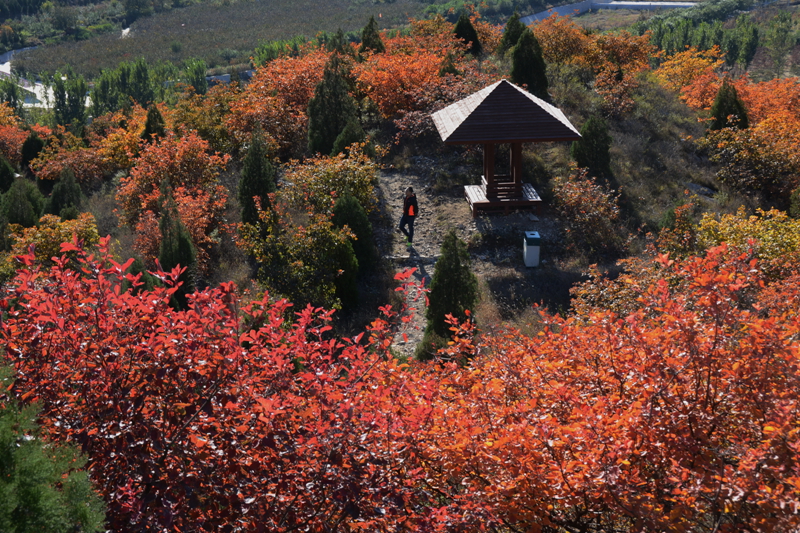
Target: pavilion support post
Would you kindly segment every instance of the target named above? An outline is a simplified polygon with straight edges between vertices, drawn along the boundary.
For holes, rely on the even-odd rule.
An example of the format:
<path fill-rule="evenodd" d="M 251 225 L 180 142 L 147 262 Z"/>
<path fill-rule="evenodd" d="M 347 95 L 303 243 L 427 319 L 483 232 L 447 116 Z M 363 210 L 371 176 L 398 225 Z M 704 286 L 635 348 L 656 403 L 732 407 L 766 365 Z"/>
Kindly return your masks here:
<path fill-rule="evenodd" d="M 511 144 L 510 157 L 510 173 L 514 186 L 515 196 L 520 197 L 522 196 L 522 142 L 516 142 Z"/>
<path fill-rule="evenodd" d="M 488 198 L 496 197 L 497 193 L 495 183 L 495 145 L 492 143 L 487 143 L 483 145 L 484 149 L 484 180 L 485 196 Z"/>

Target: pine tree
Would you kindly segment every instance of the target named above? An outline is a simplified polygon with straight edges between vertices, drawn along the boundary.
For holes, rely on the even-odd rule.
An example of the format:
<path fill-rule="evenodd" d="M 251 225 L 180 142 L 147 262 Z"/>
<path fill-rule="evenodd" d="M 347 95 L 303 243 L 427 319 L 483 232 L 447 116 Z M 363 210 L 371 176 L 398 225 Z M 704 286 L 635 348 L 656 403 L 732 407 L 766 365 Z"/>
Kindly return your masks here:
<path fill-rule="evenodd" d="M 141 135 L 142 139 L 148 142 L 154 141 L 158 138 L 162 138 L 166 136 L 166 125 L 163 117 L 157 106 L 155 104 L 151 104 L 148 108 L 144 130 Z"/>
<path fill-rule="evenodd" d="M 309 150 L 313 153 L 329 154 L 332 150 L 334 142 L 350 120 L 358 118 L 356 101 L 348 94 L 348 87 L 344 78 L 342 61 L 338 54 L 334 53 L 326 65 L 322 79 L 317 86 L 313 98 L 309 101 L 308 111 L 309 123 L 308 144 Z"/>
<path fill-rule="evenodd" d="M 359 267 L 359 273 L 364 273 L 372 269 L 375 263 L 375 248 L 373 238 L 373 229 L 366 212 L 358 200 L 347 192 L 335 202 L 333 209 L 333 215 L 331 220 L 335 226 L 341 228 L 347 225 L 357 238 L 351 242 Z"/>
<path fill-rule="evenodd" d="M 355 52 L 340 27 L 333 36 L 329 38 L 326 44 L 326 48 L 328 52 L 341 54 L 342 55 L 353 56 Z"/>
<path fill-rule="evenodd" d="M 526 30 L 526 26 L 521 22 L 519 14 L 515 11 L 513 15 L 509 19 L 506 25 L 500 45 L 500 52 L 504 52 L 513 48 L 517 43 L 522 34 Z"/>
<path fill-rule="evenodd" d="M 105 505 L 93 488 L 86 472 L 82 469 L 86 462 L 74 447 L 57 446 L 44 440 L 36 423 L 37 411 L 35 404 L 23 408 L 5 394 L 10 387 L 10 369 L 0 368 L 0 389 L 3 393 L 0 399 L 0 532 L 39 533 L 99 532 L 104 530 Z"/>
<path fill-rule="evenodd" d="M 613 140 L 608 131 L 608 125 L 602 117 L 592 116 L 586 122 L 580 130 L 581 139 L 573 142 L 571 146 L 570 154 L 580 168 L 588 168 L 590 173 L 595 176 L 601 176 L 610 172 L 610 148 Z"/>
<path fill-rule="evenodd" d="M 21 165 L 23 169 L 27 169 L 31 161 L 37 157 L 44 147 L 45 143 L 33 130 L 31 132 L 24 142 L 21 149 L 21 154 L 22 158 Z"/>
<path fill-rule="evenodd" d="M 532 31 L 526 28 L 523 32 L 512 52 L 512 60 L 511 81 L 518 85 L 526 85 L 528 92 L 544 100 L 548 100 L 548 82 L 546 74 L 546 66 L 539 43 Z"/>
<path fill-rule="evenodd" d="M 3 195 L 2 208 L 2 213 L 9 224 L 19 224 L 25 227 L 32 227 L 36 225 L 43 211 L 45 200 L 35 184 L 28 180 L 23 178 L 17 178 L 8 191 Z"/>
<path fill-rule="evenodd" d="M 469 53 L 475 56 L 479 56 L 482 51 L 482 46 L 479 40 L 477 32 L 471 22 L 468 15 L 466 13 L 462 13 L 455 25 L 454 30 L 456 38 L 464 41 L 467 45 Z"/>
<path fill-rule="evenodd" d="M 471 263 L 466 244 L 456 236 L 455 231 L 451 229 L 445 236 L 440 252 L 440 257 L 436 263 L 435 270 L 430 286 L 429 303 L 426 315 L 428 322 L 427 329 L 442 337 L 449 337 L 449 326 L 446 322 L 446 315 L 451 314 L 460 320 L 464 320 L 467 316 L 465 310 L 474 308 L 478 298 L 478 288 L 477 279 L 471 270 Z"/>
<path fill-rule="evenodd" d="M 709 126 L 709 130 L 718 130 L 727 127 L 731 127 L 740 129 L 744 129 L 748 127 L 749 123 L 747 112 L 743 102 L 739 97 L 735 87 L 726 76 L 718 91 L 711 109 L 712 120 Z"/>
<path fill-rule="evenodd" d="M 0 154 L 0 194 L 7 192 L 13 184 L 15 179 L 15 173 L 14 169 L 8 161 Z"/>
<path fill-rule="evenodd" d="M 80 186 L 77 182 L 71 169 L 67 167 L 62 172 L 59 180 L 55 185 L 50 196 L 46 201 L 45 212 L 48 213 L 61 216 L 62 220 L 75 217 L 72 216 L 80 205 L 82 200 L 82 194 Z"/>
<path fill-rule="evenodd" d="M 259 216 L 254 197 L 259 198 L 262 209 L 268 209 L 270 204 L 268 195 L 276 190 L 274 166 L 269 161 L 266 143 L 260 130 L 256 129 L 252 133 L 249 146 L 244 159 L 241 177 L 238 189 L 238 197 L 241 208 L 241 214 L 242 222 L 248 224 L 258 224 Z"/>
<path fill-rule="evenodd" d="M 358 54 L 361 56 L 369 50 L 375 53 L 382 53 L 385 51 L 385 47 L 379 32 L 377 23 L 372 15 L 369 21 L 362 31 L 361 38 L 361 44 L 358 50 Z"/>
<path fill-rule="evenodd" d="M 162 269 L 167 273 L 179 265 L 186 268 L 179 278 L 181 285 L 175 295 L 177 306 L 182 309 L 186 308 L 187 300 L 185 296 L 194 290 L 193 276 L 196 259 L 196 251 L 190 236 L 178 214 L 177 207 L 173 198 L 169 185 L 166 181 L 161 184 L 161 213 L 159 224 L 161 239 L 159 254 L 159 262 Z"/>
<path fill-rule="evenodd" d="M 366 138 L 366 133 L 356 117 L 351 117 L 351 118 L 339 135 L 335 139 L 331 153 L 332 156 L 344 152 L 348 147 L 354 143 L 358 143 L 363 142 Z"/>

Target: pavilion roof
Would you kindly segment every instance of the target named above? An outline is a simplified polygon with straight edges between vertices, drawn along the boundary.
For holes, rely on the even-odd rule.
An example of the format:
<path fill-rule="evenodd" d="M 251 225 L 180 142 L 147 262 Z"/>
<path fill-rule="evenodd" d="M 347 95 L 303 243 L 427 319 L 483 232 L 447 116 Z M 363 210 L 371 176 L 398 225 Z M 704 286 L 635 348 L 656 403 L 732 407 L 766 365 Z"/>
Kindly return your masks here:
<path fill-rule="evenodd" d="M 489 86 L 433 114 L 432 118 L 443 141 L 449 144 L 468 144 L 530 142 L 568 141 L 580 139 L 580 135 L 561 110 L 527 92 L 504 79 Z"/>

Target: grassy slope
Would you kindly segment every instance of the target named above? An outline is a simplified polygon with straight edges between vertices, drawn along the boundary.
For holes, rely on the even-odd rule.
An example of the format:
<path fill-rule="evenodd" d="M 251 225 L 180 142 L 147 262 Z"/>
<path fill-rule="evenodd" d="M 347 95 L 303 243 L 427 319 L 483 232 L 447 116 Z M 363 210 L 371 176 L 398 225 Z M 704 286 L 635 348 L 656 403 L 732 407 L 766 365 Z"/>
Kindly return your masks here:
<path fill-rule="evenodd" d="M 363 27 L 371 15 L 375 16 L 381 27 L 389 27 L 404 23 L 411 16 L 418 16 L 426 5 L 412 0 L 399 0 L 390 4 L 354 3 L 347 0 L 332 0 L 325 2 L 310 0 L 260 0 L 251 2 L 242 2 L 229 6 L 200 5 L 179 9 L 138 20 L 131 26 L 131 37 L 122 40 L 117 33 L 104 35 L 87 41 L 73 42 L 40 48 L 21 54 L 15 58 L 15 68 L 31 73 L 52 72 L 66 64 L 85 76 L 93 77 L 103 68 L 113 68 L 121 61 L 145 57 L 148 62 L 167 61 L 179 62 L 191 57 L 203 58 L 210 66 L 245 61 L 259 43 L 267 40 L 284 39 L 299 35 L 315 36 L 319 31 L 357 30 Z M 235 50 L 235 58 L 226 60 L 222 56 L 229 56 Z"/>

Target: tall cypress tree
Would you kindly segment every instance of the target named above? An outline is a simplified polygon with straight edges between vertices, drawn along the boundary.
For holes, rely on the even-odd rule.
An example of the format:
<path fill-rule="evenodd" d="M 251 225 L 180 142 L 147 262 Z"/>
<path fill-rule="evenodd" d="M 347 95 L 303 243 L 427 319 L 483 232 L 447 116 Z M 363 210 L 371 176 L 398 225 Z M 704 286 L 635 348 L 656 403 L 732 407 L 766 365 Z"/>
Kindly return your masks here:
<path fill-rule="evenodd" d="M 241 177 L 238 189 L 238 198 L 240 203 L 242 223 L 256 224 L 260 221 L 254 197 L 259 198 L 262 209 L 267 209 L 269 205 L 268 193 L 273 193 L 276 189 L 274 168 L 268 158 L 267 145 L 259 128 L 251 133 L 250 145 L 244 159 Z"/>
<path fill-rule="evenodd" d="M 82 194 L 81 189 L 75 178 L 74 173 L 67 167 L 62 172 L 58 181 L 53 188 L 52 192 L 46 203 L 45 212 L 48 213 L 61 216 L 63 220 L 66 219 L 65 213 L 69 210 L 69 212 L 75 212 L 80 205 L 82 200 Z"/>
<path fill-rule="evenodd" d="M 454 29 L 455 37 L 462 40 L 467 44 L 469 53 L 475 56 L 479 56 L 482 51 L 482 46 L 479 40 L 478 35 L 467 14 L 466 13 L 462 13 L 455 25 Z"/>
<path fill-rule="evenodd" d="M 518 85 L 525 85 L 530 93 L 544 100 L 548 100 L 548 82 L 546 74 L 546 65 L 544 61 L 540 44 L 531 30 L 526 28 L 523 32 L 512 52 L 512 60 L 511 81 Z"/>
<path fill-rule="evenodd" d="M 309 150 L 314 153 L 330 154 L 335 141 L 350 120 L 358 118 L 356 101 L 348 94 L 348 86 L 344 78 L 342 61 L 337 53 L 333 53 L 324 70 L 323 78 L 317 86 L 313 98 L 309 101 L 308 112 L 309 121 L 308 144 Z"/>
<path fill-rule="evenodd" d="M 340 228 L 347 225 L 355 235 L 356 239 L 351 241 L 358 264 L 360 273 L 369 271 L 375 265 L 375 245 L 373 239 L 373 229 L 365 210 L 358 200 L 350 194 L 346 193 L 335 201 L 331 223 Z"/>
<path fill-rule="evenodd" d="M 580 130 L 581 139 L 573 142 L 570 150 L 570 154 L 579 167 L 588 168 L 591 174 L 596 176 L 607 174 L 610 170 L 610 148 L 613 140 L 608 131 L 608 125 L 602 117 L 591 116 Z"/>
<path fill-rule="evenodd" d="M 749 121 L 746 109 L 735 88 L 726 76 L 718 91 L 711 109 L 712 120 L 709 126 L 709 130 L 718 130 L 727 127 L 742 129 L 749 127 Z M 733 120 L 728 120 L 730 116 Z"/>
<path fill-rule="evenodd" d="M 368 49 L 375 53 L 382 53 L 385 51 L 385 47 L 378 30 L 378 25 L 373 16 L 371 16 L 369 21 L 362 31 L 361 38 L 361 44 L 358 50 L 359 55 L 363 55 Z"/>
<path fill-rule="evenodd" d="M 147 142 L 155 141 L 158 138 L 162 138 L 166 136 L 166 125 L 163 117 L 157 106 L 155 104 L 151 104 L 148 108 L 144 130 L 141 135 L 141 138 Z"/>
<path fill-rule="evenodd" d="M 180 308 L 185 309 L 187 301 L 186 295 L 194 290 L 193 276 L 196 260 L 196 251 L 189 234 L 179 217 L 169 184 L 165 180 L 161 185 L 161 214 L 159 222 L 159 228 L 161 236 L 161 242 L 159 252 L 159 262 L 163 271 L 168 272 L 179 265 L 186 268 L 179 278 L 181 285 L 175 295 L 175 300 Z"/>
<path fill-rule="evenodd" d="M 500 51 L 503 52 L 513 48 L 517 43 L 522 34 L 527 27 L 521 22 L 519 14 L 515 11 L 513 15 L 509 19 L 506 25 L 500 45 Z"/>

